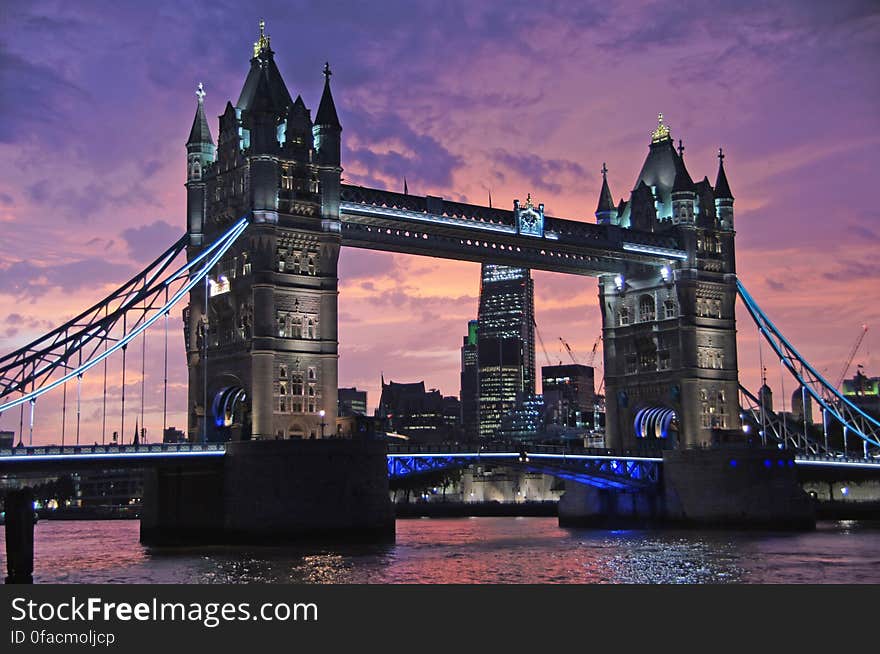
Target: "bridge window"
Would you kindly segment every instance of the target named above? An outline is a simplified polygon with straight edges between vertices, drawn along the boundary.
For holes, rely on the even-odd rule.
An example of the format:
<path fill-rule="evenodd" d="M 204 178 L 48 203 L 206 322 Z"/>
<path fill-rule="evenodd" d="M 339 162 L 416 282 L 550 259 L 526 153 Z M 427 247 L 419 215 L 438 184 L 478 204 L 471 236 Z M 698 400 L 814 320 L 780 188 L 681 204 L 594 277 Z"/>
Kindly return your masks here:
<path fill-rule="evenodd" d="M 293 272 L 299 274 L 301 271 L 301 266 L 300 257 L 299 255 L 295 255 L 293 261 Z"/>
<path fill-rule="evenodd" d="M 670 353 L 668 350 L 662 350 L 658 352 L 658 370 L 666 370 L 670 368 L 670 360 L 671 362 Z"/>
<path fill-rule="evenodd" d="M 315 323 L 314 319 L 310 318 L 309 317 L 307 325 L 307 333 L 306 338 L 311 339 L 315 339 Z"/>
<path fill-rule="evenodd" d="M 648 295 L 642 295 L 639 302 L 639 312 L 641 321 L 654 321 L 656 317 L 655 302 L 652 296 Z"/>
<path fill-rule="evenodd" d="M 316 379 L 316 368 L 314 367 L 309 367 L 308 370 L 308 378 L 311 382 L 312 381 Z"/>
<path fill-rule="evenodd" d="M 298 397 L 302 397 L 303 393 L 304 386 L 303 381 L 303 373 L 300 371 L 296 371 L 292 373 L 290 389 L 293 396 Z"/>
<path fill-rule="evenodd" d="M 308 261 L 308 274 L 311 275 L 315 275 L 316 269 L 315 261 L 313 256 L 309 256 Z"/>
<path fill-rule="evenodd" d="M 618 313 L 618 322 L 619 326 L 625 326 L 630 324 L 630 319 L 628 307 L 622 306 Z"/>
<path fill-rule="evenodd" d="M 674 300 L 668 298 L 664 303 L 664 314 L 666 319 L 676 318 L 676 306 Z"/>
<path fill-rule="evenodd" d="M 282 379 L 286 379 L 287 377 L 287 365 L 285 364 L 280 364 L 279 369 L 279 378 Z"/>

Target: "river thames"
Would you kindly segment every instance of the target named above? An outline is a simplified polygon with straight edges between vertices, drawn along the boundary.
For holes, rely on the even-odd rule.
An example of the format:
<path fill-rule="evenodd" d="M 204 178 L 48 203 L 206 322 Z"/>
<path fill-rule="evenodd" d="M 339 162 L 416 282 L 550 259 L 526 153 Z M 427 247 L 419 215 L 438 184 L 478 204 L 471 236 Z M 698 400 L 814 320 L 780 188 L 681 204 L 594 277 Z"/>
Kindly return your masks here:
<path fill-rule="evenodd" d="M 556 518 L 528 517 L 484 517 L 440 519 L 398 519 L 395 544 L 375 545 L 187 549 L 151 549 L 138 544 L 138 521 L 40 521 L 36 526 L 35 581 L 39 583 L 567 583 L 880 583 L 880 523 L 820 522 L 814 532 L 797 533 L 673 530 L 631 530 L 615 531 L 559 528 Z"/>

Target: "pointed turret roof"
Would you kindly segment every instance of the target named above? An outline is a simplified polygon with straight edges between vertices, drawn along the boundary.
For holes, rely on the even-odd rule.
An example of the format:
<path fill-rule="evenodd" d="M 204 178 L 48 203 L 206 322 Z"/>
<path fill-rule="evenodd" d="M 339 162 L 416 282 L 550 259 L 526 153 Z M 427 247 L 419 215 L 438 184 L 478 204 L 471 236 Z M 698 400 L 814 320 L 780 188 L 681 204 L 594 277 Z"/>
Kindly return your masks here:
<path fill-rule="evenodd" d="M 274 60 L 274 52 L 269 45 L 269 37 L 265 35 L 263 29 L 264 25 L 261 20 L 261 37 L 254 45 L 254 55 L 251 61 L 251 66 L 235 108 L 243 111 L 252 109 L 258 104 L 262 110 L 268 109 L 279 115 L 284 115 L 293 103 L 292 99 L 278 68 Z"/>
<path fill-rule="evenodd" d="M 323 72 L 325 78 L 325 82 L 323 91 L 319 106 L 316 114 L 315 123 L 317 125 L 328 126 L 337 128 L 341 130 L 341 124 L 340 124 L 332 95 L 329 80 L 332 73 L 329 66 L 329 62 L 326 62 Z"/>
<path fill-rule="evenodd" d="M 602 170 L 603 180 L 602 187 L 600 193 L 598 205 L 596 211 L 597 214 L 601 212 L 610 212 L 615 210 L 615 207 L 613 199 L 607 180 L 607 168 L 604 162 L 603 164 Z"/>
<path fill-rule="evenodd" d="M 694 191 L 694 183 L 685 165 L 683 157 L 681 154 L 675 154 L 675 176 L 672 188 L 672 193 L 683 191 Z"/>
<path fill-rule="evenodd" d="M 733 200 L 734 198 L 731 192 L 727 178 L 724 170 L 723 163 L 725 156 L 722 149 L 719 147 L 719 167 L 716 182 L 714 189 L 716 198 Z"/>
<path fill-rule="evenodd" d="M 203 101 L 205 94 L 202 83 L 200 83 L 196 92 L 198 99 L 197 109 L 189 136 L 187 145 L 207 143 L 214 144 L 205 114 Z"/>

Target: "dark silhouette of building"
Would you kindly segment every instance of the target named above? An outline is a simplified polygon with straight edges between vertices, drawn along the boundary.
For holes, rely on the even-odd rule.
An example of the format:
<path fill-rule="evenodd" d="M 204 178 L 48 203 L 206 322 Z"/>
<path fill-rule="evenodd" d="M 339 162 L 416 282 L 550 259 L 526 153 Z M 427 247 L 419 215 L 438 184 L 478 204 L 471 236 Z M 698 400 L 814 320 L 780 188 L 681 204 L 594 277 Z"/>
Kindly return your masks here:
<path fill-rule="evenodd" d="M 382 379 L 382 392 L 377 414 L 386 431 L 407 436 L 414 442 L 436 442 L 453 439 L 455 433 L 448 427 L 444 413 L 444 398 L 438 389 L 426 390 L 424 382 L 408 383 L 397 383 L 392 381 L 387 384 Z M 456 405 L 455 412 L 459 410 Z"/>
<path fill-rule="evenodd" d="M 475 441 L 479 436 L 479 375 L 477 347 L 478 343 L 478 320 L 471 320 L 468 324 L 468 334 L 463 339 L 463 345 L 461 349 L 460 396 L 461 410 L 461 421 L 463 438 L 468 441 Z"/>
<path fill-rule="evenodd" d="M 359 390 L 353 387 L 351 388 L 338 388 L 338 415 L 341 416 L 367 415 L 367 392 Z"/>
<path fill-rule="evenodd" d="M 573 427 L 581 427 L 592 423 L 596 400 L 594 388 L 594 369 L 589 366 L 578 364 L 542 366 L 542 392 L 544 400 L 547 423 Z"/>
<path fill-rule="evenodd" d="M 534 309 L 533 282 L 528 269 L 490 264 L 482 264 L 477 343 L 479 398 L 479 437 L 490 438 L 494 436 L 504 416 L 514 410 L 518 399 L 535 394 Z M 515 211 L 520 211 L 517 201 Z"/>
<path fill-rule="evenodd" d="M 185 442 L 186 438 L 184 432 L 172 426 L 165 429 L 163 435 L 163 443 L 178 443 Z"/>

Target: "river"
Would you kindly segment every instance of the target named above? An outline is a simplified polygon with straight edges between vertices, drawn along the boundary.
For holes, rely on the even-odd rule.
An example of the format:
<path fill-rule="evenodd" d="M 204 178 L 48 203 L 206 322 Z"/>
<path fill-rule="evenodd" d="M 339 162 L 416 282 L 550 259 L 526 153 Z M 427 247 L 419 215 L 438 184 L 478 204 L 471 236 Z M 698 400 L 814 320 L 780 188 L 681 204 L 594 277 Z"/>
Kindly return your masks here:
<path fill-rule="evenodd" d="M 40 521 L 36 526 L 35 582 L 40 583 L 839 583 L 880 583 L 880 523 L 821 522 L 815 531 L 802 533 L 672 530 L 629 530 L 615 531 L 559 528 L 556 518 L 480 517 L 482 518 L 398 519 L 396 543 L 386 545 L 318 546 L 155 550 L 138 544 L 138 521 Z"/>

